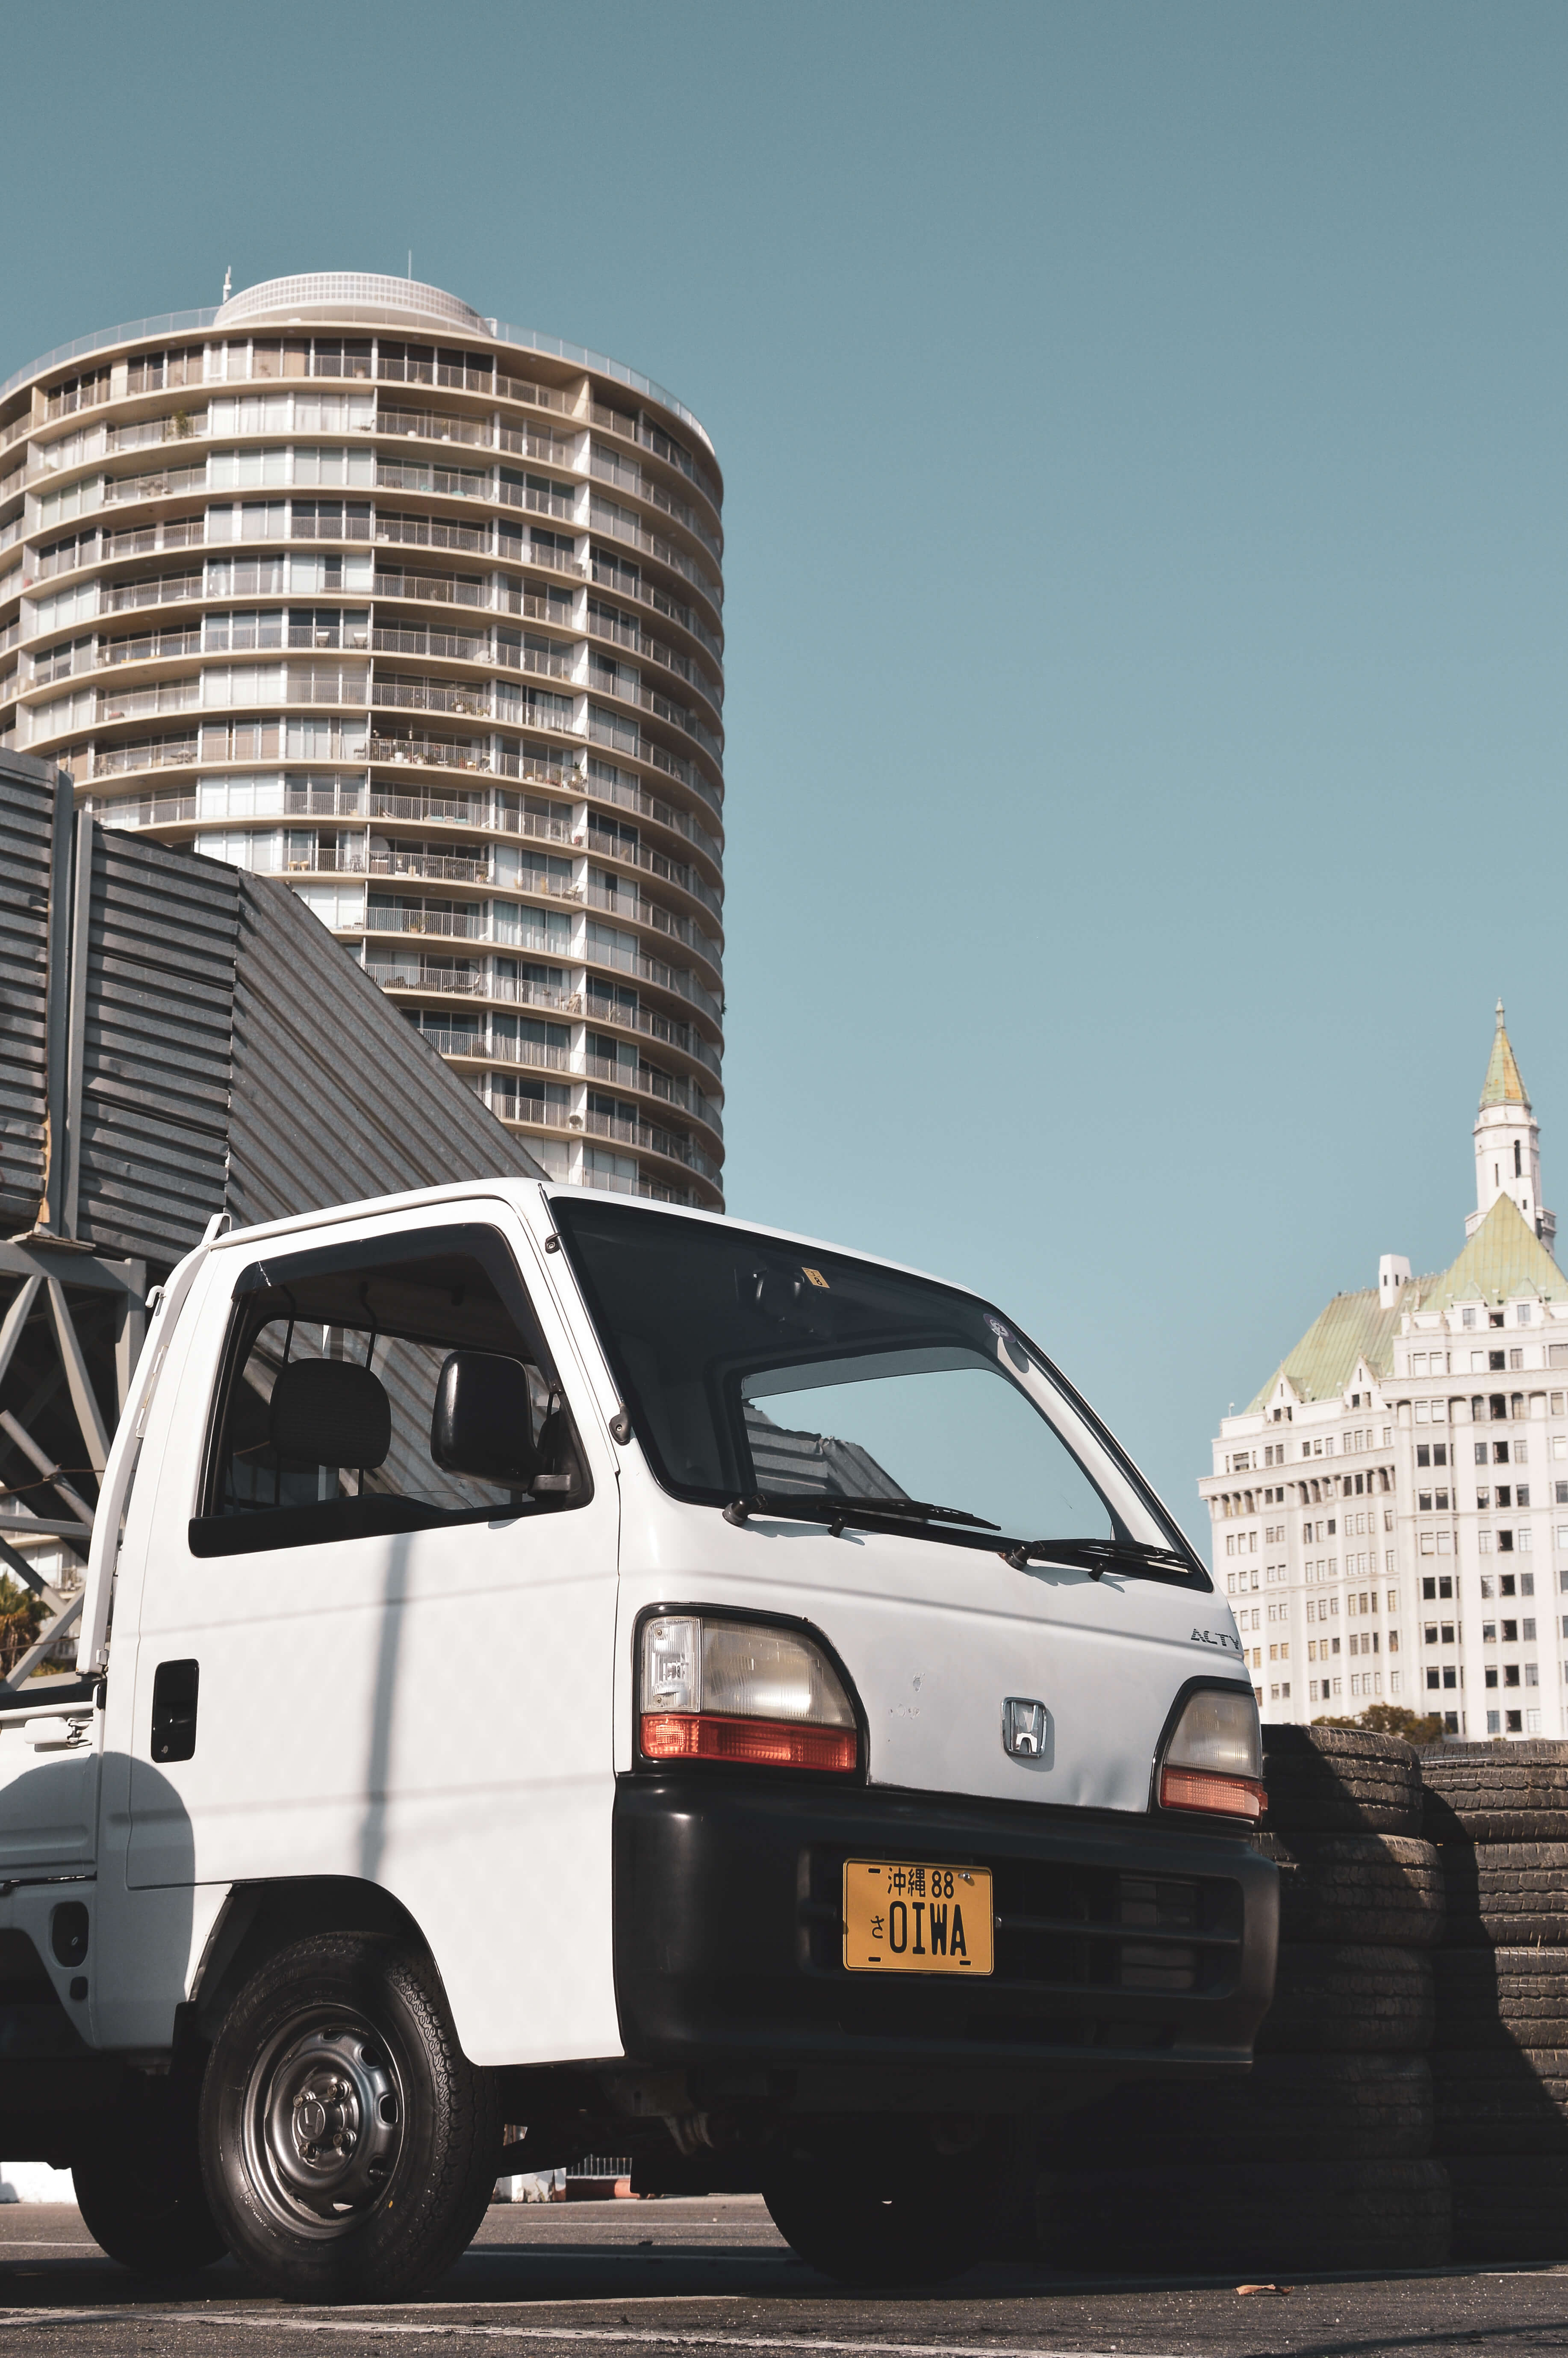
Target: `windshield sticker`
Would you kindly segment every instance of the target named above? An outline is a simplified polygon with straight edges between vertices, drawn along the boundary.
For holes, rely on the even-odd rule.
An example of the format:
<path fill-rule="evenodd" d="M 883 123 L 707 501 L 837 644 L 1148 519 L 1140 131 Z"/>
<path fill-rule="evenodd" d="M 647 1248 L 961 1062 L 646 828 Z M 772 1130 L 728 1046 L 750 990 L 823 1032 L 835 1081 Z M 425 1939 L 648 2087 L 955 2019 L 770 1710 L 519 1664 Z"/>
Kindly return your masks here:
<path fill-rule="evenodd" d="M 806 1278 L 814 1287 L 823 1290 L 830 1290 L 827 1280 L 819 1271 L 814 1268 L 803 1265 L 803 1273 Z"/>
<path fill-rule="evenodd" d="M 1238 1656 L 1243 1650 L 1240 1639 L 1231 1632 L 1202 1629 L 1195 1628 L 1189 1642 L 1224 1650 L 1233 1650 Z"/>
<path fill-rule="evenodd" d="M 1010 1339 L 1010 1330 L 1000 1319 L 987 1312 L 984 1322 L 988 1328 L 1000 1339 L 1004 1341 Z"/>

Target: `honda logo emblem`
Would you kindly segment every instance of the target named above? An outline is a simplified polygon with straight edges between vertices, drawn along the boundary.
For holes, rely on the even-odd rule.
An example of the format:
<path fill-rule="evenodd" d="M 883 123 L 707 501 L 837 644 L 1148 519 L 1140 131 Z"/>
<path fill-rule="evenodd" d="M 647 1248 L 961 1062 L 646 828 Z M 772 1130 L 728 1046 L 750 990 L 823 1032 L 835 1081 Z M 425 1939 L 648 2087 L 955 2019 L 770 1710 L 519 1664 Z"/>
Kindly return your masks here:
<path fill-rule="evenodd" d="M 1037 1700 L 1016 1697 L 1004 1698 L 1002 1708 L 1001 1734 L 1004 1749 L 1011 1758 L 1027 1761 L 1042 1760 L 1045 1754 L 1049 1715 L 1044 1704 Z"/>

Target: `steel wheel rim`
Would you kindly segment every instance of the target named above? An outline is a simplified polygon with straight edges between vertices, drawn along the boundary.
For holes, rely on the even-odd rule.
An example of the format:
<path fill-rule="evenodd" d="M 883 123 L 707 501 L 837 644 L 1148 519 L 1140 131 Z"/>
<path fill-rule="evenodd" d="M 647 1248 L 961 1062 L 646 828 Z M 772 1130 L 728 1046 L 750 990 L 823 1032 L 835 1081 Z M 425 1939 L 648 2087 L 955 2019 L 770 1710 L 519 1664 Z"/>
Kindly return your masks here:
<path fill-rule="evenodd" d="M 247 2175 L 270 2218 L 292 2233 L 324 2241 L 352 2232 L 384 2200 L 403 2149 L 406 2125 L 403 2075 L 389 2042 L 362 2017 L 341 2009 L 314 2008 L 296 2014 L 273 2035 L 250 2072 L 243 2101 L 243 2139 Z"/>

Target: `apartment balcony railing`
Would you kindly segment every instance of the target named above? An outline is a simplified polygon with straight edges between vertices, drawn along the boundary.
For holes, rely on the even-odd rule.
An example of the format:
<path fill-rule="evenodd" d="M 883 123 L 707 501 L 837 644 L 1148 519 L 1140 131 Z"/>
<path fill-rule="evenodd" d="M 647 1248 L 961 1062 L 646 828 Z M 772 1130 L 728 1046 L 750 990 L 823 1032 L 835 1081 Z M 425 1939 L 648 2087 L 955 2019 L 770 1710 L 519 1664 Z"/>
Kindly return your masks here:
<path fill-rule="evenodd" d="M 487 975 L 476 965 L 421 963 L 415 968 L 370 958 L 366 961 L 366 969 L 383 990 L 416 991 L 426 995 L 480 1000 L 497 1004 L 528 1005 L 564 1015 L 583 1015 L 600 1025 L 626 1028 L 688 1055 L 719 1077 L 719 1054 L 700 1033 L 678 1021 L 645 1008 L 628 1008 L 616 1001 L 561 990 L 517 978 Z M 193 816 L 193 806 L 179 815 Z"/>
<path fill-rule="evenodd" d="M 550 622 L 558 622 L 567 619 L 562 611 L 565 601 L 525 588 L 518 588 L 504 580 L 498 585 L 494 602 L 498 611 L 505 613 Z"/>
<path fill-rule="evenodd" d="M 590 559 L 589 573 L 595 584 L 611 590 L 619 596 L 635 600 L 683 626 L 705 646 L 719 665 L 723 665 L 723 646 L 697 614 L 655 585 L 642 579 L 632 585 L 624 581 L 618 568 Z"/>
<path fill-rule="evenodd" d="M 208 412 L 204 409 L 194 412 L 178 411 L 168 416 L 113 427 L 108 430 L 107 448 L 111 454 L 205 436 L 208 429 Z"/>
<path fill-rule="evenodd" d="M 24 411 L 22 415 L 0 430 L 0 451 L 9 449 L 17 441 L 28 436 L 32 428 L 32 420 L 30 411 Z"/>
<path fill-rule="evenodd" d="M 688 1139 L 640 1120 L 631 1122 L 619 1117 L 589 1111 L 580 1118 L 585 1134 L 612 1140 L 676 1161 L 717 1184 L 721 1176 L 719 1166 Z"/>
<path fill-rule="evenodd" d="M 45 402 L 45 422 L 103 404 L 111 397 L 111 373 L 109 368 L 103 368 L 76 381 Z"/>
<path fill-rule="evenodd" d="M 366 970 L 380 988 L 388 990 L 409 990 L 429 995 L 476 998 L 499 1003 L 532 1005 L 554 1013 L 576 1015 L 583 1011 L 580 996 L 514 978 L 487 976 L 478 966 L 438 965 L 422 963 L 413 969 L 372 959 L 366 961 Z"/>
<path fill-rule="evenodd" d="M 695 1206 L 700 1202 L 690 1191 L 643 1179 L 633 1180 L 621 1175 L 589 1168 L 586 1164 L 571 1183 L 601 1192 L 611 1192 L 642 1199 L 664 1202 L 677 1206 Z"/>
<path fill-rule="evenodd" d="M 722 547 L 711 531 L 687 503 L 676 498 L 635 463 L 624 460 L 595 444 L 589 453 L 589 472 L 595 479 L 607 481 L 672 516 L 703 543 L 717 562 L 722 564 Z"/>
<path fill-rule="evenodd" d="M 611 1083 L 621 1088 L 630 1088 L 700 1120 L 719 1136 L 723 1136 L 722 1119 L 715 1103 L 695 1086 L 644 1069 L 629 1068 L 613 1060 L 585 1054 L 572 1057 L 571 1070 L 585 1076 Z"/>
<path fill-rule="evenodd" d="M 364 930 L 368 933 L 399 933 L 443 938 L 489 940 L 487 916 L 480 910 L 423 910 L 404 903 L 372 903 L 367 905 Z"/>
<path fill-rule="evenodd" d="M 193 765 L 198 758 L 198 741 L 194 733 L 185 737 L 148 741 L 142 743 L 95 750 L 92 757 L 89 775 L 94 780 L 159 767 Z M 189 815 L 195 816 L 193 800 Z"/>
<path fill-rule="evenodd" d="M 371 875 L 401 876 L 423 880 L 485 883 L 492 880 L 488 860 L 444 854 L 419 853 L 391 850 L 384 853 L 371 852 L 366 864 Z"/>
<path fill-rule="evenodd" d="M 495 487 L 490 473 L 466 470 L 443 469 L 429 465 L 390 461 L 377 457 L 374 478 L 378 487 L 459 498 L 485 498 L 494 496 Z"/>
<path fill-rule="evenodd" d="M 584 564 L 568 551 L 531 541 L 524 549 L 518 550 L 503 546 L 499 553 L 506 559 L 581 578 L 587 573 Z"/>
<path fill-rule="evenodd" d="M 436 681 L 407 680 L 378 675 L 373 686 L 372 703 L 378 708 L 435 712 L 479 718 L 492 716 L 492 702 L 488 685 L 481 687 L 454 686 Z"/>
<path fill-rule="evenodd" d="M 717 481 L 701 463 L 640 415 L 621 412 L 594 402 L 589 407 L 590 421 L 633 440 L 681 471 L 702 491 L 717 513 L 721 502 Z"/>
<path fill-rule="evenodd" d="M 0 633 L 0 654 L 4 654 L 19 644 L 20 633 L 20 614 Z"/>
<path fill-rule="evenodd" d="M 102 721 L 115 721 L 187 710 L 200 707 L 201 689 L 200 675 L 186 679 L 161 683 L 117 696 L 108 689 L 98 691 L 96 718 Z"/>
<path fill-rule="evenodd" d="M 523 1067 L 565 1073 L 571 1071 L 571 1056 L 567 1049 L 533 1042 L 511 1040 L 477 1032 L 441 1030 L 421 1025 L 421 1036 L 444 1055 L 468 1056 Z"/>
<path fill-rule="evenodd" d="M 200 652 L 202 634 L 200 625 L 189 628 L 158 632 L 98 643 L 96 660 L 99 665 L 105 667 Z"/>
<path fill-rule="evenodd" d="M 673 882 L 705 904 L 721 921 L 723 906 L 718 895 L 696 870 L 643 845 L 628 846 L 622 838 L 600 832 L 594 827 L 590 817 L 586 837 L 586 848 L 591 852 L 631 864 L 653 875 Z"/>
<path fill-rule="evenodd" d="M 509 483 L 503 480 L 494 486 L 493 494 L 500 502 L 567 523 L 573 523 L 576 519 L 574 499 L 563 493 L 545 493 L 527 486 Z"/>
<path fill-rule="evenodd" d="M 488 772 L 494 767 L 489 743 L 480 740 L 466 743 L 454 741 L 392 737 L 372 734 L 368 756 L 372 762 L 415 763 L 432 767 Z"/>
<path fill-rule="evenodd" d="M 638 924 L 665 934 L 694 951 L 718 970 L 722 968 L 721 955 L 710 937 L 691 921 L 665 909 L 662 904 L 635 891 L 617 892 L 598 885 L 588 885 L 583 892 L 586 906 L 612 915 L 622 922 Z"/>
<path fill-rule="evenodd" d="M 383 404 L 378 406 L 374 430 L 381 435 L 399 435 L 438 442 L 490 447 L 492 437 L 488 421 L 443 414 L 391 408 Z"/>
<path fill-rule="evenodd" d="M 444 633 L 419 628 L 375 628 L 370 640 L 373 652 L 428 655 L 481 663 L 492 659 L 489 635 Z"/>
<path fill-rule="evenodd" d="M 207 489 L 207 471 L 205 462 L 200 465 L 122 477 L 106 476 L 103 481 L 103 503 L 109 505 L 181 494 Z"/>
<path fill-rule="evenodd" d="M 642 629 L 636 621 L 610 620 L 603 611 L 596 611 L 590 603 L 585 626 L 591 636 L 640 654 L 681 677 L 706 698 L 716 712 L 722 709 L 723 687 L 706 675 L 700 667 Z"/>
<path fill-rule="evenodd" d="M 412 599 L 479 607 L 489 603 L 483 579 L 468 580 L 458 577 L 378 571 L 374 574 L 374 593 L 377 598 Z"/>
<path fill-rule="evenodd" d="M 530 457 L 562 466 L 571 466 L 576 462 L 573 443 L 534 427 L 516 428 L 502 426 L 494 438 L 496 447 L 508 453 Z"/>
<path fill-rule="evenodd" d="M 498 662 L 531 675 L 569 682 L 573 679 L 574 656 L 570 650 L 546 652 L 527 647 L 514 648 L 502 642 L 498 644 L 495 652 Z"/>
<path fill-rule="evenodd" d="M 637 548 L 687 579 L 705 595 L 717 611 L 722 608 L 722 590 L 692 558 L 617 504 L 596 499 L 591 503 L 589 519 L 591 530 L 601 532 L 618 543 Z"/>
<path fill-rule="evenodd" d="M 463 525 L 435 518 L 389 516 L 378 511 L 374 525 L 374 537 L 379 544 L 447 547 L 474 553 L 492 553 L 492 533 L 489 525 Z"/>
<path fill-rule="evenodd" d="M 368 758 L 373 762 L 414 763 L 431 767 L 474 771 L 559 785 L 567 777 L 567 763 L 542 761 L 533 754 L 492 748 L 488 740 L 454 741 L 375 733 L 371 737 Z"/>
<path fill-rule="evenodd" d="M 157 577 L 147 580 L 108 584 L 100 586 L 100 611 L 106 615 L 168 603 L 182 602 L 203 596 L 204 580 L 201 572 Z"/>
<path fill-rule="evenodd" d="M 639 814 L 677 832 L 699 846 L 718 864 L 721 863 L 721 849 L 717 839 L 695 818 L 641 786 L 629 786 L 618 780 L 604 780 L 589 773 L 582 784 L 582 790 L 589 798 Z"/>
<path fill-rule="evenodd" d="M 498 398 L 524 402 L 569 416 L 575 414 L 572 401 L 557 389 L 545 386 L 533 381 L 507 376 L 497 371 L 494 380 L 494 390 Z"/>
<path fill-rule="evenodd" d="M 687 968 L 672 967 L 661 960 L 609 944 L 589 943 L 582 954 L 587 963 L 599 965 L 644 981 L 682 997 L 701 1009 L 717 1025 L 723 1018 L 719 1001 Z"/>

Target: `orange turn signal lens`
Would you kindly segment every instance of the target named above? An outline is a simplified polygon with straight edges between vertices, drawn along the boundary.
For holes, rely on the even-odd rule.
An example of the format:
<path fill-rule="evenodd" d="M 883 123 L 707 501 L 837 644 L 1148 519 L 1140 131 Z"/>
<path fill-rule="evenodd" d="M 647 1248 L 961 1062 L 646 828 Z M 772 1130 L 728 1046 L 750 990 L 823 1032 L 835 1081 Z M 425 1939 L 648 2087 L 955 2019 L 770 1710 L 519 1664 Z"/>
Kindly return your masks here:
<path fill-rule="evenodd" d="M 654 1760 L 703 1759 L 742 1765 L 765 1765 L 812 1770 L 854 1771 L 858 1759 L 858 1736 L 854 1730 L 705 1714 L 647 1713 L 640 1718 L 640 1745 L 643 1757 Z"/>
<path fill-rule="evenodd" d="M 1256 1779 L 1168 1765 L 1162 1769 L 1160 1795 L 1162 1807 L 1257 1820 L 1267 1809 L 1266 1788 Z"/>

